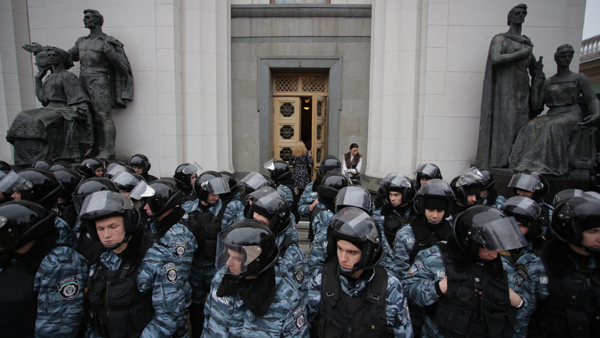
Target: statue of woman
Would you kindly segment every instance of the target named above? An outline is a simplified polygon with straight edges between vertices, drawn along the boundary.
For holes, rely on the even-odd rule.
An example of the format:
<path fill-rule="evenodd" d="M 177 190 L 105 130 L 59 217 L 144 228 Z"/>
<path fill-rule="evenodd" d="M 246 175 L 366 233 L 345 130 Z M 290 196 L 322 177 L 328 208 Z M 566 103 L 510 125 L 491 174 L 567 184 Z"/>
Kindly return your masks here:
<path fill-rule="evenodd" d="M 569 67 L 575 51 L 571 45 L 566 44 L 558 47 L 554 57 L 557 67 L 557 74 L 545 80 L 543 76 L 536 77 L 533 84 L 531 101 L 532 109 L 541 111 L 545 104 L 549 109 L 545 115 L 539 115 L 527 123 L 520 131 L 513 145 L 509 161 L 510 167 L 517 171 L 534 171 L 539 173 L 560 176 L 565 175 L 569 169 L 568 150 L 572 135 L 578 124 L 582 126 L 591 125 L 600 118 L 599 102 L 595 95 L 589 80 L 585 75 L 570 71 Z M 582 123 L 582 113 L 578 103 L 578 98 L 581 93 L 585 97 L 590 114 Z"/>
<path fill-rule="evenodd" d="M 502 168 L 507 167 L 512 144 L 516 137 L 519 130 L 530 118 L 529 100 L 530 86 L 530 77 L 536 76 L 537 64 L 532 52 L 533 44 L 527 36 L 521 34 L 524 21 L 527 14 L 527 5 L 519 4 L 510 10 L 507 17 L 507 22 L 510 28 L 507 32 L 495 35 L 490 44 L 483 87 L 479 136 L 476 162 L 476 166 L 481 169 Z"/>
<path fill-rule="evenodd" d="M 91 146 L 93 142 L 93 135 L 90 114 L 88 108 L 89 100 L 75 74 L 66 71 L 74 65 L 71 58 L 65 50 L 55 47 L 44 47 L 37 45 L 27 46 L 29 50 L 35 53 L 39 71 L 35 76 L 35 94 L 44 107 L 20 112 L 16 117 L 7 134 L 7 140 L 14 145 L 15 164 L 23 166 L 31 165 L 36 160 L 44 159 L 67 162 L 80 162 L 86 152 Z M 50 69 L 51 73 L 42 81 Z"/>

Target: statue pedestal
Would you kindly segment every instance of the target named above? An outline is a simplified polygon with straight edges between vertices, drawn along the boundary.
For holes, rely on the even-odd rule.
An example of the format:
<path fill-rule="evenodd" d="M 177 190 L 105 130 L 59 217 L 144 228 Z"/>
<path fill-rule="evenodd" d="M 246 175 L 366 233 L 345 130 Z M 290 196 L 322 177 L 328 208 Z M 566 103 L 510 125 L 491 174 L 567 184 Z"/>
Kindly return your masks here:
<path fill-rule="evenodd" d="M 543 199 L 548 203 L 552 203 L 555 194 L 566 189 L 580 189 L 585 191 L 590 190 L 589 179 L 589 171 L 587 170 L 578 169 L 570 172 L 568 175 L 559 177 L 543 175 L 549 183 L 550 189 L 548 193 Z M 492 168 L 490 171 L 496 180 L 496 188 L 499 192 L 499 194 L 507 198 L 513 196 L 512 188 L 507 187 L 514 172 L 512 169 L 504 168 Z"/>

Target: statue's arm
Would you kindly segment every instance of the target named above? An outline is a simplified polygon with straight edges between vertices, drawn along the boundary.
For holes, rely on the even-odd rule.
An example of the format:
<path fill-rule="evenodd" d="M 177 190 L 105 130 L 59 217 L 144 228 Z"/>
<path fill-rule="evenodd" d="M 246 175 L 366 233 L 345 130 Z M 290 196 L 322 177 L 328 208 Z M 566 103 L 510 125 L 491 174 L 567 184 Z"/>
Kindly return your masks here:
<path fill-rule="evenodd" d="M 125 55 L 124 51 L 122 47 L 112 43 L 106 42 L 103 45 L 103 50 L 117 71 L 123 74 L 129 74 L 129 64 Z"/>
<path fill-rule="evenodd" d="M 47 67 L 46 69 L 40 70 L 35 76 L 35 92 L 36 96 L 40 102 L 41 102 L 44 107 L 48 105 L 49 104 L 49 100 L 44 97 L 43 90 L 43 84 L 42 80 L 43 78 L 46 74 L 48 70 Z"/>
<path fill-rule="evenodd" d="M 594 123 L 600 119 L 600 103 L 598 99 L 595 94 L 590 82 L 586 75 L 580 73 L 578 75 L 580 79 L 582 86 L 581 91 L 585 99 L 588 104 L 588 110 L 590 113 L 590 115 L 586 117 L 580 125 L 590 125 Z"/>
<path fill-rule="evenodd" d="M 68 52 L 71 56 L 73 61 L 78 61 L 80 60 L 79 55 L 79 48 L 78 48 L 81 37 L 75 43 L 75 44 L 72 48 L 68 50 Z"/>
<path fill-rule="evenodd" d="M 520 50 L 516 52 L 512 53 L 503 53 L 503 49 L 504 39 L 502 36 L 496 36 L 492 41 L 490 48 L 490 59 L 493 65 L 511 62 L 520 59 L 524 57 L 529 57 L 532 53 L 532 47 L 526 46 Z"/>

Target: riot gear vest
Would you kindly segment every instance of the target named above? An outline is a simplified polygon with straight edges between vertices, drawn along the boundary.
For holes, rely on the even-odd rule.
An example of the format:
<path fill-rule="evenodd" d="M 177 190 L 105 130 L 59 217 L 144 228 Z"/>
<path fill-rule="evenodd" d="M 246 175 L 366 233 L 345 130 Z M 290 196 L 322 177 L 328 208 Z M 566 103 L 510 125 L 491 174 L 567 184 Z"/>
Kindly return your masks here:
<path fill-rule="evenodd" d="M 214 261 L 216 257 L 217 245 L 217 236 L 221 229 L 222 220 L 227 206 L 223 203 L 216 217 L 212 213 L 204 214 L 198 210 L 188 213 L 188 219 L 182 221 L 194 235 L 198 243 L 198 248 L 194 253 L 194 258 L 199 258 L 205 260 Z"/>
<path fill-rule="evenodd" d="M 3 267 L 0 273 L 0 337 L 5 337 L 9 338 L 18 337 L 33 337 L 35 334 L 35 323 L 37 315 L 37 295 L 34 291 L 34 286 L 35 276 L 42 261 L 49 252 L 53 249 L 54 245 L 38 242 L 28 252 L 23 255 L 16 255 L 10 259 L 10 263 Z"/>
<path fill-rule="evenodd" d="M 322 277 L 320 310 L 316 329 L 320 338 L 346 338 L 357 337 L 384 338 L 393 337 L 387 325 L 386 316 L 386 303 L 387 271 L 379 267 L 374 268 L 375 275 L 364 291 L 362 296 L 351 297 L 341 290 L 337 258 L 325 265 L 322 272 Z"/>
<path fill-rule="evenodd" d="M 139 337 L 144 329 L 154 316 L 154 311 L 152 303 L 152 293 L 140 293 L 137 284 L 137 279 L 139 268 L 147 251 L 152 245 L 152 237 L 148 235 L 144 237 L 138 256 L 130 261 L 123 260 L 118 270 L 113 271 L 105 267 L 101 262 L 98 266 L 88 282 L 88 297 L 90 308 L 90 318 L 93 329 L 102 337 L 118 338 Z"/>
<path fill-rule="evenodd" d="M 409 222 L 406 218 L 399 215 L 392 211 L 384 216 L 384 232 L 388 243 L 392 246 L 395 240 L 396 235 L 397 231 L 407 224 Z"/>
<path fill-rule="evenodd" d="M 570 256 L 576 255 L 566 244 L 553 239 L 543 248 L 536 252 L 541 259 L 547 272 L 548 278 L 549 297 L 538 303 L 529 325 L 529 336 L 538 337 L 596 337 L 600 331 L 600 268 L 596 259 L 596 269 L 590 269 L 586 266 L 578 270 Z"/>
<path fill-rule="evenodd" d="M 314 239 L 314 234 L 313 223 L 314 219 L 320 212 L 324 210 L 328 210 L 327 208 L 321 207 L 319 203 L 317 203 L 309 215 L 309 231 L 308 238 L 311 243 Z"/>
<path fill-rule="evenodd" d="M 441 335 L 447 337 L 471 337 L 509 338 L 513 336 L 516 317 L 516 309 L 511 306 L 510 302 L 507 275 L 503 269 L 501 259 L 498 257 L 493 261 L 487 263 L 491 269 L 472 262 L 471 258 L 462 253 L 458 247 L 451 247 L 447 244 L 438 244 L 445 267 L 448 283 L 447 290 L 434 305 L 426 308 L 427 313 L 437 323 Z M 482 295 L 476 295 L 474 289 L 482 290 Z M 463 261 L 462 265 L 459 261 Z"/>
<path fill-rule="evenodd" d="M 413 249 L 409 257 L 409 263 L 412 264 L 416 256 L 419 252 L 432 246 L 441 241 L 446 241 L 453 231 L 451 225 L 447 220 L 443 219 L 437 230 L 432 231 L 429 224 L 422 217 L 415 217 L 411 220 L 410 225 L 415 238 Z"/>

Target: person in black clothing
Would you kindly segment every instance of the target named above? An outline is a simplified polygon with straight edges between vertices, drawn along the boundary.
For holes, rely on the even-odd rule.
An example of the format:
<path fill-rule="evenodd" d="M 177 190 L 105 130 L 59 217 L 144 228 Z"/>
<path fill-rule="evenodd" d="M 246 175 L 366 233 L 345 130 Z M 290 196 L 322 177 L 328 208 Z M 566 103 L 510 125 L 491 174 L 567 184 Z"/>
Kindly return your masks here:
<path fill-rule="evenodd" d="M 149 174 L 149 171 L 151 167 L 151 164 L 147 156 L 140 154 L 136 154 L 129 159 L 129 163 L 131 167 L 135 170 L 136 174 L 141 175 L 147 183 L 151 183 L 159 178 Z"/>

